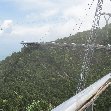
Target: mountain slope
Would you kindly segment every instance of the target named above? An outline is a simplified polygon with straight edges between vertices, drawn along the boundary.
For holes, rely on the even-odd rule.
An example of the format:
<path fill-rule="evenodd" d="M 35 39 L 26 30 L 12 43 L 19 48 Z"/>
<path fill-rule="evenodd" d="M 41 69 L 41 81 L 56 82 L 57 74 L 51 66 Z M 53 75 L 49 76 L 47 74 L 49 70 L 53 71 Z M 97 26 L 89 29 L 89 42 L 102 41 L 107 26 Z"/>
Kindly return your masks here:
<path fill-rule="evenodd" d="M 45 111 L 53 107 L 58 105 L 72 96 L 76 94 L 76 88 L 78 83 L 79 75 L 81 71 L 81 67 L 84 55 L 84 47 L 80 46 L 76 47 L 61 46 L 49 45 L 45 45 L 43 46 L 38 47 L 40 48 L 27 47 L 21 48 L 21 52 L 15 53 L 8 57 L 0 63 L 0 109 L 4 109 L 4 111 L 29 111 L 28 109 L 29 107 L 33 107 L 33 111 Z M 98 49 L 100 50 L 95 50 L 94 56 L 92 59 L 89 74 L 86 79 L 86 82 L 87 86 L 88 86 L 111 71 L 111 52 L 110 50 L 102 49 Z M 111 89 L 110 88 L 97 100 L 95 108 L 96 111 L 108 111 L 111 105 L 111 100 L 110 93 Z M 59 40 L 55 41 L 61 43 L 65 42 L 69 43 L 72 42 L 76 43 L 81 44 L 85 43 L 86 39 L 86 34 L 90 32 L 89 31 L 83 32 L 76 34 L 77 35 Z M 100 38 L 98 38 L 98 42 L 106 44 L 106 43 L 110 43 L 109 41 L 101 39 L 101 34 L 97 36 Z M 104 30 L 106 29 L 102 28 L 104 29 L 100 30 L 104 35 L 105 37 Z M 35 106 L 32 106 L 31 106 L 34 101 Z M 109 32 L 109 36 L 110 38 L 110 34 Z M 81 36 L 78 35 L 80 34 Z"/>

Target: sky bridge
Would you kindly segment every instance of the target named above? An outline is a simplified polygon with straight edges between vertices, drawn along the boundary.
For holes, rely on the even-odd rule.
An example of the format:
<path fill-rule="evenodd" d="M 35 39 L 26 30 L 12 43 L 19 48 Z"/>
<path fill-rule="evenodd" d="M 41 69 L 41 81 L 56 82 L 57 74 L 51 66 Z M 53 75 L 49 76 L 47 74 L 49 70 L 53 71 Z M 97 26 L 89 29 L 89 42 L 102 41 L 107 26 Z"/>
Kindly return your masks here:
<path fill-rule="evenodd" d="M 96 44 L 89 45 L 83 44 L 69 43 L 65 43 L 67 42 L 63 43 L 49 42 L 44 43 L 34 42 L 23 42 L 22 40 L 21 44 L 25 47 L 32 47 L 33 48 L 34 47 L 39 48 L 37 47 L 43 46 L 43 47 L 47 46 L 56 47 L 54 46 L 61 47 L 71 47 L 69 48 L 80 47 L 86 48 L 89 47 L 94 47 L 96 49 L 102 49 L 111 50 L 111 45 L 109 44 L 105 46 L 106 45 Z"/>

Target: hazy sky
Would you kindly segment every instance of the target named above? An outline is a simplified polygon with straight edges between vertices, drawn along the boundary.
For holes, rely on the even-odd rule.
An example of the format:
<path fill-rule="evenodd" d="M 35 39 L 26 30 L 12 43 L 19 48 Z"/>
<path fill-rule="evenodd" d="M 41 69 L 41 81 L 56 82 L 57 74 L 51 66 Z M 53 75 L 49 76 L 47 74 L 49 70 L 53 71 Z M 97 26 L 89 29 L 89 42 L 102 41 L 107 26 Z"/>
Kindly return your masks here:
<path fill-rule="evenodd" d="M 93 0 L 0 0 L 0 26 L 4 30 L 0 30 L 0 50 L 1 54 L 0 55 L 0 59 L 5 57 L 15 51 L 21 50 L 20 49 L 21 45 L 19 43 L 22 41 L 38 41 L 36 42 L 49 41 L 55 40 L 58 38 L 60 38 L 68 36 L 71 34 L 75 34 L 80 26 L 81 25 L 80 31 L 86 30 L 91 28 L 92 24 L 93 17 L 96 9 L 97 0 L 94 0 L 93 4 L 92 5 L 91 4 Z M 103 11 L 106 12 L 111 12 L 111 5 L 110 0 L 104 0 Z M 101 24 L 104 24 L 104 20 L 101 20 Z M 91 5 L 91 10 L 89 8 Z M 80 24 L 83 23 L 82 25 Z"/>

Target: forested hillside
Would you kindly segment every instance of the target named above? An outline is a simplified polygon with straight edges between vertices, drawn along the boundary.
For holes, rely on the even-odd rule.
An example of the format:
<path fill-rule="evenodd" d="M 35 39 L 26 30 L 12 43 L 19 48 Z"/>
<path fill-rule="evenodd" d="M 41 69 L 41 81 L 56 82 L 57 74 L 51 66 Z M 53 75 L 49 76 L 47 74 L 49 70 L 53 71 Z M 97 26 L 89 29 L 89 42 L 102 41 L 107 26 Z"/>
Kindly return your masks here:
<path fill-rule="evenodd" d="M 49 111 L 54 107 L 58 105 L 76 94 L 76 89 L 80 72 L 81 72 L 81 68 L 82 62 L 84 55 L 84 50 L 85 48 L 81 46 L 75 47 L 62 46 L 52 45 L 45 45 L 47 46 L 31 47 L 23 47 L 20 52 L 14 53 L 10 56 L 6 57 L 6 59 L 0 62 L 0 109 L 3 109 L 3 111 Z M 107 74 L 111 71 L 111 50 L 101 49 L 95 49 L 94 55 L 91 61 L 91 64 L 89 74 L 87 77 L 86 82 L 87 86 L 88 86 L 93 83 L 100 78 Z M 95 106 L 95 111 L 108 111 L 111 106 L 111 88 L 109 87 L 98 99 Z M 86 38 L 90 32 L 91 31 L 84 31 L 86 32 L 77 33 L 76 35 L 68 37 L 68 38 L 61 39 L 56 41 L 56 43 L 71 43 L 73 42 L 77 44 L 86 44 Z M 106 45 L 111 43 L 111 30 L 109 27 L 109 38 L 106 39 L 106 28 L 104 27 L 103 29 L 99 29 L 98 32 L 99 32 L 97 40 L 97 44 L 101 44 Z"/>
<path fill-rule="evenodd" d="M 87 41 L 88 37 L 91 33 L 91 31 L 89 30 L 87 31 L 80 32 L 74 35 L 70 35 L 69 37 L 64 37 L 66 38 L 56 40 L 56 42 L 62 43 L 67 42 L 65 43 L 70 43 L 74 42 L 72 43 L 83 44 L 87 44 Z M 100 28 L 95 32 L 97 32 L 97 36 L 96 43 L 97 44 L 107 45 L 107 43 L 111 43 L 111 25 L 110 23 L 108 27 L 106 26 L 102 28 Z M 109 33 L 108 34 L 109 38 L 105 37 L 107 36 L 107 30 Z"/>

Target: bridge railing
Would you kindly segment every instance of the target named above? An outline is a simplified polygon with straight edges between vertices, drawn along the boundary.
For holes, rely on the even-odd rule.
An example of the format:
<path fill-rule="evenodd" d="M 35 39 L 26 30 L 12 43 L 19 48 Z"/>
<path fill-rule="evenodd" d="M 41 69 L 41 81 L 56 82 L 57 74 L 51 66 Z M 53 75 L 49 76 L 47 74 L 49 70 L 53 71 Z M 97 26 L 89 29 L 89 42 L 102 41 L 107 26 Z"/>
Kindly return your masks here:
<path fill-rule="evenodd" d="M 111 83 L 111 73 L 109 73 L 109 74 L 100 79 L 96 82 L 91 85 L 76 95 L 72 97 L 68 100 L 64 102 L 60 105 L 53 109 L 52 111 L 83 111 L 91 105 L 99 96 Z"/>

